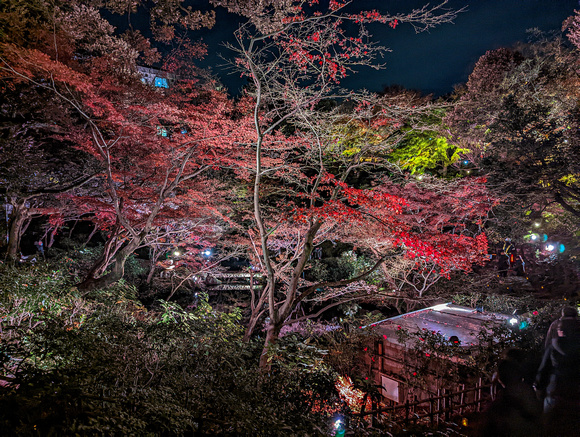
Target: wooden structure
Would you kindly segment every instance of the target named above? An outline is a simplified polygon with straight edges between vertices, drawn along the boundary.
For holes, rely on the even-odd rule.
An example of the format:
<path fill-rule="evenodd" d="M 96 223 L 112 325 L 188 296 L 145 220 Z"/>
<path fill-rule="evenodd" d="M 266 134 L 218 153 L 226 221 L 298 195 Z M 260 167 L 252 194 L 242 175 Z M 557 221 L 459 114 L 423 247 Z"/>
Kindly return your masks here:
<path fill-rule="evenodd" d="M 380 340 L 366 350 L 365 362 L 376 386 L 380 388 L 383 399 L 382 403 L 400 412 L 404 405 L 416 407 L 435 400 L 449 399 L 450 403 L 460 404 L 481 402 L 480 390 L 483 382 L 477 377 L 450 375 L 450 368 L 460 368 L 463 356 L 469 356 L 469 350 L 478 344 L 478 335 L 481 330 L 489 329 L 492 324 L 506 324 L 510 316 L 496 313 L 488 313 L 465 307 L 449 304 L 441 304 L 381 321 L 372 325 Z M 423 331 L 438 333 L 457 348 L 452 357 L 429 357 L 429 353 L 419 357 L 414 342 L 404 343 L 397 331 L 416 333 Z M 433 409 L 433 405 L 429 404 L 430 415 L 441 408 Z M 431 361 L 428 370 L 424 364 L 425 359 Z M 459 392 L 461 399 L 455 397 Z"/>
<path fill-rule="evenodd" d="M 490 385 L 483 385 L 481 379 L 476 386 L 467 388 L 463 385 L 456 391 L 441 390 L 438 395 L 414 402 L 407 401 L 403 404 L 357 413 L 353 413 L 353 416 L 360 416 L 370 420 L 372 424 L 383 422 L 395 423 L 399 425 L 420 424 L 435 426 L 443 422 L 449 422 L 453 416 L 473 411 L 482 411 L 482 405 L 490 400 Z"/>

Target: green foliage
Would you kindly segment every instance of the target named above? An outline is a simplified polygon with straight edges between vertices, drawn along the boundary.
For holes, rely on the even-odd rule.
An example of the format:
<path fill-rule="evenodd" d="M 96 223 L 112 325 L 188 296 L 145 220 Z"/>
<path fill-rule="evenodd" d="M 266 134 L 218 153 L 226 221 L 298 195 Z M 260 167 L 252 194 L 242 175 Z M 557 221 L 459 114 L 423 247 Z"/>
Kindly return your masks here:
<path fill-rule="evenodd" d="M 347 251 L 349 252 L 344 252 L 338 260 L 338 266 L 340 270 L 345 272 L 348 279 L 356 277 L 371 269 L 375 263 L 364 256 L 360 255 L 353 251 Z M 381 270 L 375 270 L 369 275 L 364 280 L 370 284 L 380 284 L 382 277 Z"/>
<path fill-rule="evenodd" d="M 159 301 L 156 311 L 147 310 L 134 299 L 135 288 L 125 282 L 82 296 L 72 284 L 70 273 L 63 260 L 60 270 L 43 264 L 18 269 L 0 265 L 0 284 L 2 291 L 0 304 L 0 377 L 10 384 L 0 394 L 0 428 L 8 435 L 190 435 L 194 432 L 204 435 L 321 435 L 315 429 L 320 424 L 326 422 L 336 400 L 333 383 L 334 373 L 318 358 L 321 348 L 291 337 L 280 344 L 280 357 L 268 375 L 256 367 L 262 344 L 242 342 L 241 312 L 237 309 L 228 313 L 215 311 L 203 297 L 192 311 L 187 311 L 174 303 Z"/>
<path fill-rule="evenodd" d="M 312 342 L 310 338 L 305 339 L 296 334 L 291 334 L 283 337 L 270 348 L 269 352 L 271 355 L 271 362 L 275 362 L 275 366 L 291 369 L 297 369 L 298 371 L 315 372 L 324 368 L 324 357 L 328 354 L 328 350 L 322 349 Z"/>
<path fill-rule="evenodd" d="M 353 251 L 342 252 L 341 257 L 335 258 L 330 258 L 319 260 L 313 260 L 309 272 L 310 279 L 316 281 L 338 281 L 344 279 L 350 279 L 360 275 L 374 266 L 374 262 L 362 255 L 360 255 Z M 364 279 L 370 284 L 379 284 L 382 280 L 382 275 L 380 270 L 376 270 L 369 275 Z"/>
<path fill-rule="evenodd" d="M 68 271 L 74 275 L 76 282 L 80 282 L 85 272 L 95 264 L 102 254 L 104 248 L 102 244 L 92 247 L 87 247 L 73 240 L 65 239 L 64 244 L 65 249 L 51 249 L 52 263 L 57 264 L 64 263 Z M 125 261 L 124 270 L 124 278 L 129 281 L 135 281 L 141 276 L 147 273 L 147 269 L 135 254 L 131 254 Z"/>
<path fill-rule="evenodd" d="M 325 362 L 340 375 L 346 375 L 354 377 L 365 374 L 367 370 L 364 366 L 363 360 L 361 360 L 361 351 L 369 344 L 371 337 L 368 330 L 361 330 L 353 327 L 352 329 L 344 330 L 343 329 L 332 332 L 318 339 L 322 346 L 328 350 L 328 354 L 325 357 Z"/>
<path fill-rule="evenodd" d="M 457 294 L 452 297 L 453 303 L 474 308 L 479 305 L 486 311 L 495 312 L 505 314 L 511 314 L 514 310 L 518 310 L 525 312 L 535 309 L 546 304 L 528 296 L 516 296 L 492 294 L 486 294 L 477 292 L 468 294 Z"/>
<path fill-rule="evenodd" d="M 445 175 L 449 166 L 455 163 L 460 159 L 462 154 L 468 153 L 469 149 L 463 148 L 450 144 L 446 138 L 441 136 L 433 131 L 422 131 L 420 132 L 410 131 L 399 147 L 390 154 L 390 160 L 397 162 L 403 169 L 410 170 L 412 174 L 418 173 L 419 174 L 439 170 Z"/>
<path fill-rule="evenodd" d="M 320 260 L 314 260 L 311 265 L 309 273 L 313 280 L 318 281 L 327 281 L 331 276 L 331 274 L 328 267 L 327 262 Z"/>

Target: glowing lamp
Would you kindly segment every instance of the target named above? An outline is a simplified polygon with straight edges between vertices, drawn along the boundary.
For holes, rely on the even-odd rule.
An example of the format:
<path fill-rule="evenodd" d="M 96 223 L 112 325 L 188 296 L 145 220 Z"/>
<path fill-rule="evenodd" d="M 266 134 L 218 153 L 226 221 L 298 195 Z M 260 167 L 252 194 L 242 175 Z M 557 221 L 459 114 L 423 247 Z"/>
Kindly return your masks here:
<path fill-rule="evenodd" d="M 174 256 L 180 256 L 180 252 L 178 251 L 174 251 Z"/>
<path fill-rule="evenodd" d="M 512 326 L 517 324 L 518 323 L 518 319 L 516 318 L 511 318 L 509 321 L 509 322 Z"/>
<path fill-rule="evenodd" d="M 209 250 L 205 250 L 203 253 L 203 255 L 204 255 L 209 257 L 211 254 L 211 250 L 207 249 Z"/>
<path fill-rule="evenodd" d="M 549 244 L 546 246 L 546 250 L 549 251 L 553 251 L 555 247 L 551 244 Z"/>
<path fill-rule="evenodd" d="M 541 224 L 537 222 L 535 223 L 534 224 L 535 227 L 539 227 L 540 225 Z"/>
<path fill-rule="evenodd" d="M 539 237 L 535 234 L 532 234 L 531 239 L 533 240 L 535 240 Z"/>

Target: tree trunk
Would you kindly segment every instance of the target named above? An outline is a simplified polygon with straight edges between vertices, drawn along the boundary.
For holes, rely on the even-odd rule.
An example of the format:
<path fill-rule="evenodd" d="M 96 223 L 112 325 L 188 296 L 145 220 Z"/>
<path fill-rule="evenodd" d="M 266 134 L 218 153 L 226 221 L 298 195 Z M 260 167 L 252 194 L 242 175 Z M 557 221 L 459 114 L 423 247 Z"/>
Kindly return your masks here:
<path fill-rule="evenodd" d="M 116 253 L 113 259 L 111 272 L 103 276 L 96 278 L 96 271 L 100 269 L 93 267 L 85 279 L 77 285 L 78 289 L 85 292 L 91 291 L 97 289 L 104 288 L 120 280 L 124 275 L 124 271 L 125 263 L 128 258 L 139 246 L 142 240 L 138 238 L 131 241 Z M 101 262 L 100 259 L 97 264 Z"/>
<path fill-rule="evenodd" d="M 254 311 L 254 309 L 252 309 L 252 311 L 243 339 L 244 342 L 248 342 L 250 339 L 261 316 L 260 311 Z"/>
<path fill-rule="evenodd" d="M 20 243 L 24 225 L 28 217 L 28 210 L 26 207 L 24 202 L 17 204 L 12 204 L 13 208 L 12 217 L 9 223 L 9 237 L 7 249 L 7 258 L 12 261 L 14 261 L 20 257 Z"/>
<path fill-rule="evenodd" d="M 150 259 L 149 272 L 146 281 L 147 284 L 150 284 L 153 278 L 154 273 L 156 268 L 156 265 L 159 259 L 163 253 L 162 251 L 157 249 L 158 248 L 150 248 Z"/>
<path fill-rule="evenodd" d="M 98 230 L 98 226 L 99 225 L 95 224 L 93 229 L 89 235 L 86 241 L 83 245 L 85 248 L 90 241 L 97 231 Z"/>
<path fill-rule="evenodd" d="M 265 310 L 263 308 L 265 302 L 269 292 L 269 287 L 264 288 L 256 302 L 256 297 L 254 287 L 253 273 L 250 271 L 250 286 L 251 300 L 250 304 L 251 310 L 250 318 L 244 336 L 243 341 L 249 341 L 253 333 L 258 322 L 262 316 Z"/>
<path fill-rule="evenodd" d="M 259 367 L 263 370 L 268 370 L 271 365 L 268 358 L 268 352 L 271 346 L 275 344 L 279 337 L 282 326 L 281 322 L 276 324 L 270 324 L 267 330 L 266 337 L 262 353 L 260 357 L 259 363 Z"/>

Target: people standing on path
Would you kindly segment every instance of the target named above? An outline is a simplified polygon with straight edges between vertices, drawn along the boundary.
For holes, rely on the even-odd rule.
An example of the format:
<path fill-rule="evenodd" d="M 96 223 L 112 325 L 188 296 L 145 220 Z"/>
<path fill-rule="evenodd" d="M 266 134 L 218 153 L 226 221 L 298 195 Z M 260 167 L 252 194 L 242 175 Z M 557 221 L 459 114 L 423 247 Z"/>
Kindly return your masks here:
<path fill-rule="evenodd" d="M 545 433 L 552 436 L 576 436 L 580 427 L 580 334 L 577 317 L 568 317 L 564 315 L 572 312 L 562 310 L 562 317 L 555 322 L 555 334 L 550 331 L 546 341 L 550 342 L 545 350 L 541 365 L 538 370 L 534 386 L 541 398 L 545 394 L 543 405 Z"/>

